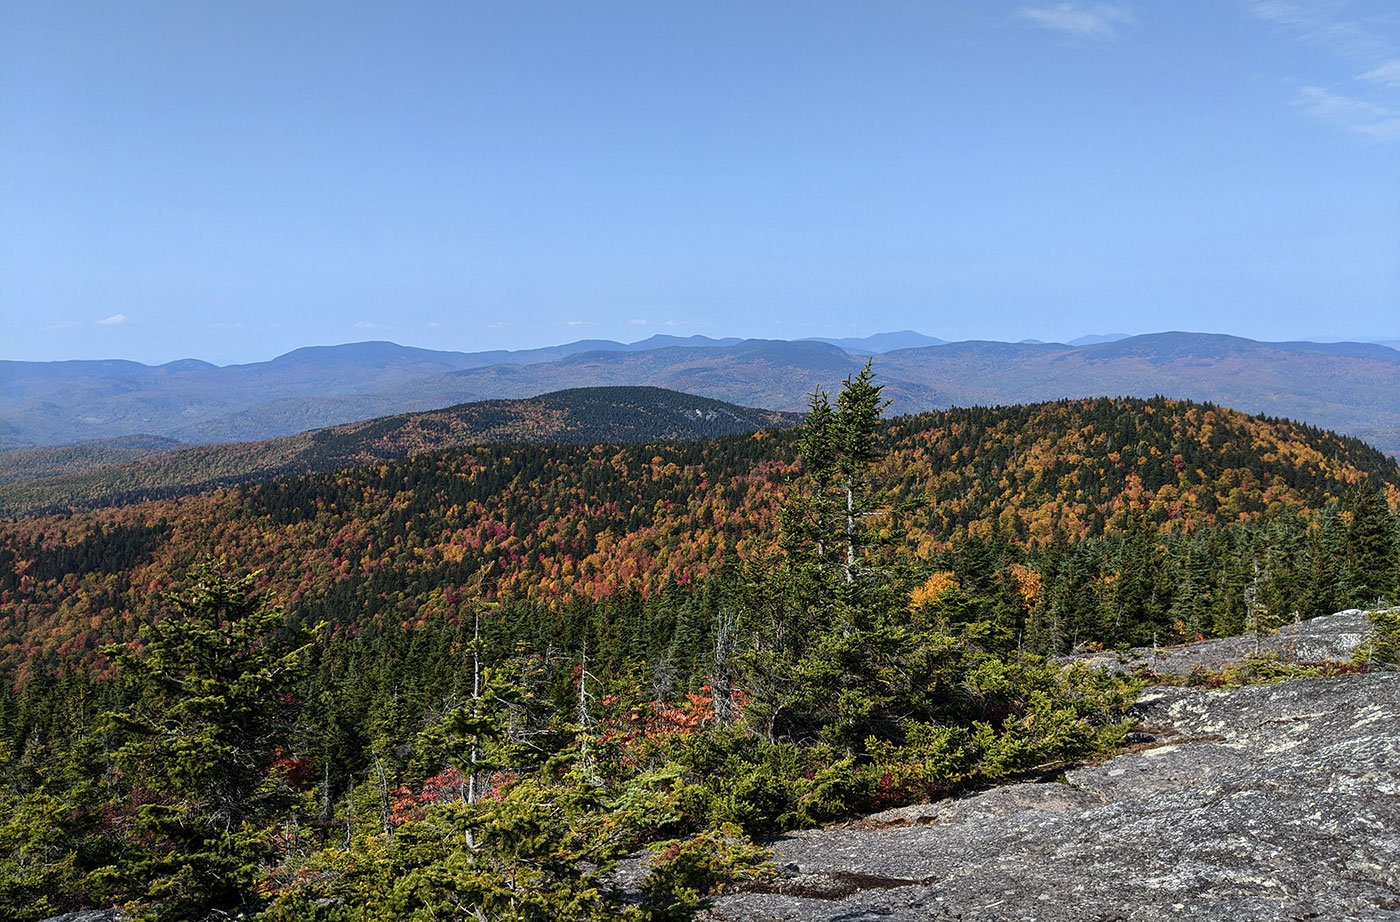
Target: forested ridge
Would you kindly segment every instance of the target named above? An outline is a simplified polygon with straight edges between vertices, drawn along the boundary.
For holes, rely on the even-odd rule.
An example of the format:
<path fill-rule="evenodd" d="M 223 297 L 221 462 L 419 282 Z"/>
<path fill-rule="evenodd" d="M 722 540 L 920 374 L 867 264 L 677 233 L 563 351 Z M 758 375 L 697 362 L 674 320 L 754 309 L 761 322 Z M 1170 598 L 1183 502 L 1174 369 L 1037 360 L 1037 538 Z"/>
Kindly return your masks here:
<path fill-rule="evenodd" d="M 18 481 L 67 475 L 106 465 L 119 464 L 178 448 L 181 444 L 174 440 L 156 436 L 129 436 L 109 439 L 93 440 L 51 448 L 29 448 L 0 451 L 0 485 Z"/>
<path fill-rule="evenodd" d="M 592 387 L 561 391 L 521 400 L 490 400 L 324 428 L 270 440 L 143 451 L 143 457 L 112 464 L 115 441 L 128 448 L 161 441 L 151 436 L 54 448 L 0 453 L 0 514 L 31 514 L 74 507 L 95 508 L 182 496 L 241 483 L 388 461 L 427 451 L 487 443 L 572 444 L 651 442 L 705 438 L 795 425 L 796 415 L 744 407 L 654 387 Z"/>
<path fill-rule="evenodd" d="M 265 919 L 684 919 L 724 882 L 763 873 L 751 836 L 1013 777 L 1046 777 L 1118 743 L 1131 685 L 1042 659 L 1077 646 L 1157 643 L 1254 630 L 1396 596 L 1400 575 L 1400 469 L 1363 443 L 1310 428 L 1180 401 L 1098 399 L 958 410 L 879 422 L 882 399 L 867 370 L 831 401 L 815 398 L 802 430 L 656 445 L 480 446 L 173 500 L 6 522 L 0 548 L 0 624 L 6 685 L 0 696 L 0 778 L 8 821 L 0 824 L 0 902 L 23 919 L 66 908 L 128 901 L 136 917 L 205 919 L 236 910 Z M 625 900 L 609 887 L 615 862 L 641 850 L 651 869 Z"/>
<path fill-rule="evenodd" d="M 648 446 L 479 446 L 176 500 L 10 521 L 0 537 L 0 664 L 22 676 L 47 659 L 98 662 L 101 643 L 125 639 L 151 612 L 151 601 L 205 554 L 256 563 L 296 617 L 347 623 L 421 624 L 455 616 L 466 586 L 485 568 L 485 596 L 549 620 L 573 603 L 662 597 L 775 544 L 777 502 L 797 470 L 797 433 L 763 431 L 752 435 Z M 1234 631 L 1242 622 L 1243 571 L 1263 563 L 1263 590 L 1277 612 L 1323 613 L 1368 587 L 1346 545 L 1353 530 L 1344 508 L 1383 495 L 1394 509 L 1400 476 L 1395 463 L 1352 438 L 1186 402 L 1099 399 L 1005 408 L 973 408 L 898 418 L 881 426 L 878 472 L 894 503 L 913 507 L 881 523 L 910 547 L 910 565 L 932 574 L 976 567 L 1006 584 L 1016 572 L 1021 613 L 1040 646 L 1062 648 L 1076 641 L 1127 643 Z M 1116 579 L 1130 561 L 1140 570 L 1132 585 L 1151 585 L 1142 600 L 1120 598 L 1128 585 Z M 1105 604 L 1114 609 L 1112 632 L 1099 624 Z M 1315 566 L 1335 576 L 1330 584 L 1310 577 Z"/>

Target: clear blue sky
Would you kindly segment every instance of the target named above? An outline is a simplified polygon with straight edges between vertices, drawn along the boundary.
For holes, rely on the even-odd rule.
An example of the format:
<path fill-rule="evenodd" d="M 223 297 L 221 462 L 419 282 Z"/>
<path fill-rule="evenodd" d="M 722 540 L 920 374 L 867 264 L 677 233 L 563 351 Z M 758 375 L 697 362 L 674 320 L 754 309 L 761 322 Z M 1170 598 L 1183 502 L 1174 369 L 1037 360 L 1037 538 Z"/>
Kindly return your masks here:
<path fill-rule="evenodd" d="M 376 339 L 448 349 L 520 348 L 591 337 L 637 340 L 656 332 L 790 338 L 911 328 L 943 338 L 1064 339 L 1097 331 L 1216 330 L 1264 339 L 1400 337 L 1400 5 L 1390 0 L 1169 0 L 1093 3 L 910 0 L 489 3 L 85 2 L 10 0 L 0 6 L 0 358 L 264 359 L 302 345 Z"/>

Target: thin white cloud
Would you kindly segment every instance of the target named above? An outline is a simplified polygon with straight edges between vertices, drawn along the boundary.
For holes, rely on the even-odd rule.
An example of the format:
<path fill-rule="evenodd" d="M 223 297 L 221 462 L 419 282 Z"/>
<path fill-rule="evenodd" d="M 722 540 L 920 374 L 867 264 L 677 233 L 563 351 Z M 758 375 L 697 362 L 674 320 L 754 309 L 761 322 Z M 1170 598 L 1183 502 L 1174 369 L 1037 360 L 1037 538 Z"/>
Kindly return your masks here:
<path fill-rule="evenodd" d="M 1345 18 L 1342 14 L 1342 5 L 1328 0 L 1309 0 L 1303 3 L 1292 0 L 1256 0 L 1247 7 L 1252 14 L 1289 32 L 1297 39 L 1325 48 L 1345 58 L 1364 60 L 1373 59 L 1388 53 L 1388 44 L 1361 22 Z"/>
<path fill-rule="evenodd" d="M 1023 6 L 1016 12 L 1017 17 L 1047 29 L 1094 41 L 1115 41 L 1118 36 L 1117 26 L 1131 22 L 1133 18 L 1130 10 L 1125 7 L 1102 4 L 1086 5 L 1066 2 L 1048 6 Z"/>
<path fill-rule="evenodd" d="M 566 325 L 570 327 L 577 327 L 589 325 L 594 325 L 592 322 L 583 320 L 571 320 L 566 322 Z"/>
<path fill-rule="evenodd" d="M 1355 98 L 1320 87 L 1308 86 L 1301 89 L 1296 101 L 1299 107 L 1312 116 L 1369 136 L 1385 139 L 1400 138 L 1400 110 L 1363 99 Z"/>
<path fill-rule="evenodd" d="M 367 321 L 359 321 L 353 324 L 355 329 L 374 329 L 379 325 L 375 323 Z"/>
<path fill-rule="evenodd" d="M 432 329 L 440 328 L 443 325 L 437 321 L 428 321 L 426 324 L 427 328 Z"/>
<path fill-rule="evenodd" d="M 1320 48 L 1354 67 L 1366 68 L 1353 79 L 1324 87 L 1311 84 L 1305 79 L 1293 102 L 1302 112 L 1338 127 L 1379 139 L 1400 139 L 1400 100 L 1393 91 L 1400 88 L 1400 58 L 1396 58 L 1396 48 L 1376 19 L 1348 14 L 1346 0 L 1252 0 L 1245 7 L 1254 17 L 1269 23 L 1294 40 Z"/>
<path fill-rule="evenodd" d="M 1370 101 L 1355 99 L 1320 87 L 1308 86 L 1301 89 L 1298 99 L 1298 104 L 1311 115 L 1328 119 L 1354 121 L 1376 118 L 1382 116 L 1386 110 Z"/>
<path fill-rule="evenodd" d="M 643 326 L 647 325 L 649 321 L 643 318 L 635 318 L 629 321 L 630 324 L 636 326 Z"/>
<path fill-rule="evenodd" d="M 507 323 L 503 321 L 495 321 L 485 325 L 490 329 L 502 329 L 506 327 Z"/>
<path fill-rule="evenodd" d="M 127 319 L 123 313 L 117 313 L 97 322 L 99 325 L 110 326 L 124 324 Z"/>
<path fill-rule="evenodd" d="M 1379 66 L 1358 75 L 1358 79 L 1369 81 L 1390 88 L 1400 89 L 1400 58 L 1390 60 Z"/>
<path fill-rule="evenodd" d="M 1355 130 L 1374 137 L 1386 140 L 1400 140 L 1400 113 L 1387 118 L 1365 125 L 1357 126 Z"/>

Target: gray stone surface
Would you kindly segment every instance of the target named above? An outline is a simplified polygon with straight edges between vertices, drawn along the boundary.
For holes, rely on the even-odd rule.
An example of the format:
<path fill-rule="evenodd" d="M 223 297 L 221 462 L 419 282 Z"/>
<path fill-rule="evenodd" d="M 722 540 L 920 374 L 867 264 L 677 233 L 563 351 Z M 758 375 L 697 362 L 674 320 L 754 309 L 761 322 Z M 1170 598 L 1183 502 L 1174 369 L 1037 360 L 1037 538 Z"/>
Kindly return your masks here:
<path fill-rule="evenodd" d="M 1146 741 L 1133 752 L 1068 774 L 1066 783 L 1017 784 L 934 804 L 902 808 L 839 827 L 794 833 L 771 842 L 781 874 L 758 891 L 722 896 L 709 914 L 713 922 L 931 922 L 935 920 L 1082 922 L 1089 920 L 1400 920 L 1400 673 L 1303 680 L 1231 690 L 1150 688 L 1138 704 Z"/>
<path fill-rule="evenodd" d="M 1272 633 L 1263 634 L 1257 639 L 1251 635 L 1218 639 L 1161 648 L 1143 647 L 1127 651 L 1084 654 L 1064 658 L 1103 667 L 1117 673 L 1131 673 L 1142 667 L 1160 673 L 1185 675 L 1197 668 L 1216 669 L 1225 664 L 1238 662 L 1257 652 L 1299 662 L 1347 661 L 1372 629 L 1366 611 L 1348 610 L 1339 613 L 1289 624 Z"/>

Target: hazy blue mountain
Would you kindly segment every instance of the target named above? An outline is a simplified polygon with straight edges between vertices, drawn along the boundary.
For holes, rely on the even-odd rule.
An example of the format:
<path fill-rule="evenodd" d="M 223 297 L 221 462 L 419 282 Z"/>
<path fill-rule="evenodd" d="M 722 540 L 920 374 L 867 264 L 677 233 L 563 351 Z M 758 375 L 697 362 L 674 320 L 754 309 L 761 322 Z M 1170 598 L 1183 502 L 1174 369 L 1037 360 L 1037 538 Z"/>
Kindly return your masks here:
<path fill-rule="evenodd" d="M 643 351 L 674 346 L 721 347 L 740 342 L 736 338 L 680 337 L 661 334 L 631 345 L 609 340 L 587 340 L 527 350 L 498 350 L 470 353 L 426 349 L 376 341 L 300 348 L 263 362 L 221 367 L 189 358 L 155 366 L 124 360 L 41 362 L 0 361 L 0 449 L 61 444 L 139 434 L 156 434 L 193 442 L 268 438 L 383 414 L 444 406 L 442 400 L 397 402 L 399 397 L 381 396 L 452 371 L 498 365 L 527 365 L 556 361 L 578 353 Z M 202 427 L 215 419 L 243 419 L 206 432 Z M 267 409 L 247 415 L 253 406 Z"/>
<path fill-rule="evenodd" d="M 814 388 L 829 388 L 860 370 L 864 361 L 831 344 L 815 341 L 747 340 L 728 346 L 700 347 L 674 347 L 638 352 L 591 352 L 577 354 L 553 363 L 525 366 L 506 365 L 459 371 L 404 394 L 423 399 L 431 389 L 437 398 L 451 394 L 462 400 L 493 396 L 518 397 L 570 387 L 646 384 L 725 400 L 742 405 L 800 412 Z M 901 407 L 929 406 L 936 400 L 922 387 L 889 380 L 887 390 Z"/>
<path fill-rule="evenodd" d="M 1392 454 L 1400 453 L 1400 353 L 1375 344 L 1269 343 L 1218 334 L 1172 332 L 1146 335 L 1083 347 L 968 342 L 890 353 L 880 362 L 883 375 L 935 388 L 950 402 L 958 405 L 1018 403 L 1104 395 L 1148 397 L 1158 395 L 1217 403 L 1247 412 L 1287 418 L 1340 431 L 1364 439 Z"/>
<path fill-rule="evenodd" d="M 0 363 L 0 447 L 20 447 L 147 434 L 193 443 L 261 440 L 375 417 L 497 398 L 522 398 L 573 387 L 650 385 L 768 409 L 801 411 L 814 388 L 834 388 L 872 355 L 896 413 L 959 405 L 1019 403 L 1082 396 L 1164 396 L 1210 401 L 1248 412 L 1288 417 L 1364 438 L 1389 452 L 1400 452 L 1400 351 L 1379 343 L 1260 342 L 1228 335 L 1173 332 L 1101 340 L 1087 345 L 974 341 L 947 343 L 907 331 L 856 340 L 744 340 L 658 336 L 631 345 L 596 339 L 518 352 L 460 353 L 418 349 L 380 342 L 300 349 L 265 363 L 220 367 L 190 360 L 154 367 L 131 362 Z M 937 343 L 890 349 L 909 340 Z"/>
<path fill-rule="evenodd" d="M 1371 359 L 1384 362 L 1400 362 L 1400 353 L 1377 344 L 1348 342 L 1324 343 L 1305 341 L 1262 343 L 1245 338 L 1223 334 L 1208 334 L 1177 332 L 1166 332 L 1136 336 L 1126 339 L 1084 347 L 1082 352 L 1096 361 L 1128 357 L 1150 358 L 1157 365 L 1179 359 L 1218 360 L 1233 356 L 1266 354 L 1276 352 L 1329 355 Z"/>
<path fill-rule="evenodd" d="M 1122 333 L 1110 333 L 1108 334 L 1090 334 L 1082 336 L 1069 340 L 1067 345 L 1076 346 L 1092 345 L 1101 343 L 1112 342 L 1123 339 L 1129 338 L 1130 334 Z"/>
<path fill-rule="evenodd" d="M 822 342 L 837 346 L 853 354 L 865 356 L 883 353 L 899 349 L 941 345 L 947 341 L 908 330 L 876 334 L 859 338 L 833 338 L 811 337 L 804 340 Z"/>
<path fill-rule="evenodd" d="M 649 349 L 675 346 L 696 347 L 730 346 L 742 342 L 742 338 L 730 337 L 717 339 L 699 335 L 683 337 L 665 334 L 655 334 L 649 338 L 624 346 L 623 351 L 644 351 Z"/>

